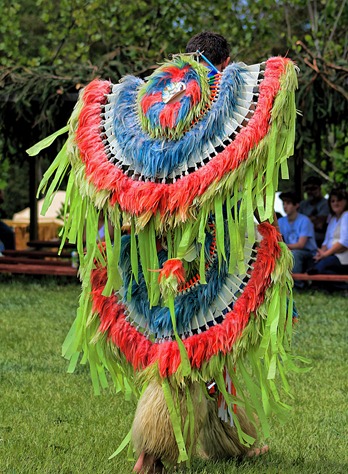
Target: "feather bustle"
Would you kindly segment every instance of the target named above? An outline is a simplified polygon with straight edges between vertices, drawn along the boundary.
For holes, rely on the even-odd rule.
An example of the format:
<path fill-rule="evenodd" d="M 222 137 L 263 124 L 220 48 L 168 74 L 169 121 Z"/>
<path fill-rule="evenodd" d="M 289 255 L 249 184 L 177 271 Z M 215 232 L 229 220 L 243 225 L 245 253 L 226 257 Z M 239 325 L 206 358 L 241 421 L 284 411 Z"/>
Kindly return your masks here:
<path fill-rule="evenodd" d="M 250 318 L 250 314 L 256 310 L 263 301 L 265 291 L 271 283 L 270 276 L 274 269 L 277 258 L 279 258 L 281 251 L 278 244 L 280 237 L 274 227 L 267 223 L 263 223 L 257 228 L 263 237 L 258 252 L 252 275 L 243 293 L 238 299 L 232 311 L 226 314 L 225 320 L 219 325 L 215 326 L 200 334 L 189 337 L 183 341 L 191 364 L 191 368 L 199 368 L 206 362 L 219 353 L 225 354 L 231 351 L 233 345 L 241 335 Z M 105 303 L 107 298 L 102 295 L 107 276 L 106 268 L 99 268 L 92 271 L 93 305 L 93 310 L 98 312 L 101 321 L 99 329 L 102 332 L 107 332 L 115 345 L 125 354 L 126 358 L 135 370 L 157 363 L 161 377 L 166 377 L 175 374 L 180 364 L 180 352 L 176 342 L 153 343 L 148 339 L 126 320 L 126 307 L 113 296 L 109 297 L 110 304 Z"/>
<path fill-rule="evenodd" d="M 247 159 L 249 151 L 267 134 L 270 124 L 271 110 L 275 96 L 280 86 L 279 78 L 284 72 L 288 59 L 272 58 L 267 61 L 265 78 L 260 87 L 260 95 L 257 108 L 247 127 L 241 130 L 234 141 L 206 165 L 190 175 L 183 177 L 175 183 L 168 185 L 160 183 L 147 183 L 135 181 L 128 177 L 118 168 L 108 162 L 99 132 L 100 122 L 100 105 L 110 88 L 110 82 L 94 80 L 86 89 L 83 96 L 84 105 L 81 115 L 76 139 L 80 150 L 81 159 L 86 165 L 86 175 L 95 185 L 98 190 L 105 189 L 112 193 L 112 205 L 119 203 L 120 207 L 125 211 L 138 216 L 144 213 L 154 214 L 159 210 L 165 209 L 172 214 L 179 213 L 180 219 L 185 220 L 190 206 L 197 196 L 202 196 L 216 179 L 221 179 L 224 174 L 237 168 L 241 163 Z"/>

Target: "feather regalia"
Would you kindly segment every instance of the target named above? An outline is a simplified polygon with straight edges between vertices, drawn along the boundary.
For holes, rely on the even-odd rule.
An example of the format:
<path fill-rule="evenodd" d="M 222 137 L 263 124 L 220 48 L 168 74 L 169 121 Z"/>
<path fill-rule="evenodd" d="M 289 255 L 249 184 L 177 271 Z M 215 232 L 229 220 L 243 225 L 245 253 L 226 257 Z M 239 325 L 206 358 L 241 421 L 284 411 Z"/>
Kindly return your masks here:
<path fill-rule="evenodd" d="M 233 407 L 242 405 L 251 421 L 257 415 L 260 428 L 266 437 L 269 432 L 269 418 L 272 413 L 281 414 L 289 408 L 281 399 L 281 392 L 290 392 L 285 373 L 294 368 L 290 347 L 292 327 L 291 256 L 272 223 L 279 171 L 287 178 L 287 159 L 293 152 L 296 113 L 294 97 L 297 82 L 295 66 L 289 59 L 274 57 L 263 63 L 250 66 L 240 63 L 232 63 L 224 71 L 209 78 L 205 67 L 191 56 L 179 55 L 158 68 L 145 82 L 137 77 L 127 76 L 118 84 L 95 79 L 82 92 L 67 127 L 60 132 L 70 131 L 67 142 L 43 178 L 40 189 L 46 191 L 46 208 L 65 174 L 69 173 L 67 188 L 66 215 L 61 239 L 76 243 L 79 254 L 82 291 L 77 317 L 64 343 L 63 354 L 70 360 L 69 371 L 73 371 L 82 353 L 82 362 L 89 362 L 94 388 L 97 393 L 111 378 L 117 390 L 138 397 L 150 380 L 156 379 L 162 387 L 169 409 L 179 453 L 178 462 L 190 458 L 187 440 L 194 422 L 188 394 L 185 427 L 181 421 L 174 387 L 184 390 L 191 383 L 205 384 L 212 379 L 217 385 L 225 410 L 223 416 L 236 426 L 243 443 L 252 442 L 239 426 Z M 98 242 L 98 221 L 101 211 L 114 227 L 113 240 L 106 229 L 105 243 Z M 53 136 L 31 150 L 32 155 L 54 140 Z M 122 236 L 122 228 L 129 227 L 128 234 Z M 260 222 L 256 227 L 255 214 Z"/>

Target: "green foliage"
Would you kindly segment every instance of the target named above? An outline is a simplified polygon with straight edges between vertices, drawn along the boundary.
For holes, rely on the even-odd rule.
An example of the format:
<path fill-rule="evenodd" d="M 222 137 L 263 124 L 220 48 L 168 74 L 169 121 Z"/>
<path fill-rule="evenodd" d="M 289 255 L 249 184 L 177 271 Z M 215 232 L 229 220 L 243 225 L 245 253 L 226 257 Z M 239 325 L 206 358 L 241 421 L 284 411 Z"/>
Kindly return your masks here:
<path fill-rule="evenodd" d="M 346 185 L 348 182 L 348 133 L 347 122 L 343 121 L 340 128 L 331 123 L 331 128 L 327 127 L 328 131 L 326 146 L 324 146 L 323 151 L 327 156 L 326 161 L 331 162 L 332 170 L 328 173 L 334 183 Z M 323 162 L 323 167 L 327 167 L 327 163 Z"/>
<path fill-rule="evenodd" d="M 348 63 L 347 58 L 348 44 L 345 26 L 348 21 L 348 10 L 346 0 L 339 2 L 332 0 L 323 1 L 307 0 L 307 6 L 308 10 L 307 31 L 302 38 L 292 32 L 289 22 L 288 29 L 294 48 L 294 56 L 301 70 L 300 87 L 297 99 L 299 108 L 303 115 L 298 122 L 298 152 L 328 174 L 333 181 L 345 185 L 347 181 L 347 157 L 345 149 L 347 142 L 347 113 L 348 95 L 346 87 L 348 78 Z"/>
<path fill-rule="evenodd" d="M 7 186 L 9 168 L 10 164 L 8 159 L 3 159 L 5 160 L 0 161 L 0 190 L 2 190 L 6 189 L 6 184 Z"/>
<path fill-rule="evenodd" d="M 312 0 L 250 0 L 203 2 L 199 1 L 135 0 L 131 2 L 99 0 L 16 0 L 0 0 L 0 101 L 2 105 L 0 120 L 0 177 L 3 181 L 1 161 L 5 157 L 11 160 L 12 166 L 22 166 L 27 159 L 25 149 L 63 125 L 71 113 L 79 90 L 95 77 L 102 77 L 116 82 L 125 74 L 132 73 L 145 78 L 156 65 L 171 54 L 183 51 L 187 40 L 195 33 L 208 29 L 224 34 L 231 44 L 231 56 L 233 60 L 254 63 L 273 55 L 288 55 L 300 65 L 298 105 L 304 116 L 298 120 L 297 153 L 301 158 L 307 158 L 339 182 L 344 182 L 345 141 L 339 138 L 346 128 L 347 104 L 347 37 L 345 32 L 348 16 L 347 0 L 341 2 Z M 51 148 L 49 158 L 53 159 L 56 150 Z M 329 143 L 330 133 L 335 137 Z"/>
<path fill-rule="evenodd" d="M 205 4 L 197 0 L 190 2 L 170 2 L 159 0 L 125 2 L 118 0 L 111 2 L 104 0 L 56 0 L 49 2 L 42 0 L 24 0 L 20 2 L 1 0 L 0 6 L 8 11 L 0 29 L 1 37 L 0 49 L 3 53 L 0 63 L 5 66 L 23 66 L 28 67 L 51 66 L 62 67 L 69 70 L 69 65 L 90 64 L 101 70 L 107 64 L 119 77 L 128 72 L 138 72 L 172 52 L 182 51 L 191 34 L 206 29 L 218 30 L 230 40 L 234 58 L 242 52 L 244 59 L 261 59 L 274 48 L 274 25 L 278 25 L 279 32 L 282 19 L 282 11 L 273 8 L 274 2 L 270 1 L 236 2 L 217 1 L 212 4 Z M 263 38 L 262 45 L 256 40 Z"/>
<path fill-rule="evenodd" d="M 87 366 L 82 366 L 73 374 L 66 374 L 67 364 L 61 356 L 61 345 L 74 318 L 80 291 L 78 283 L 52 279 L 11 277 L 0 275 L 0 384 L 0 473 L 35 474 L 81 474 L 132 473 L 132 463 L 127 461 L 125 452 L 109 462 L 108 457 L 114 452 L 130 428 L 135 407 L 134 403 L 125 401 L 121 395 L 107 389 L 98 397 L 94 396 Z M 346 473 L 348 464 L 348 441 L 346 433 L 348 407 L 346 394 L 348 389 L 346 373 L 348 320 L 346 316 L 344 296 L 307 292 L 296 296 L 296 303 L 301 315 L 294 337 L 295 352 L 312 360 L 312 372 L 293 376 L 290 381 L 294 399 L 292 403 L 295 407 L 290 421 L 283 426 L 276 424 L 272 427 L 272 438 L 268 441 L 270 452 L 258 459 L 212 462 L 195 460 L 191 469 L 184 470 L 188 474 L 255 474 L 259 473 L 282 474 Z"/>

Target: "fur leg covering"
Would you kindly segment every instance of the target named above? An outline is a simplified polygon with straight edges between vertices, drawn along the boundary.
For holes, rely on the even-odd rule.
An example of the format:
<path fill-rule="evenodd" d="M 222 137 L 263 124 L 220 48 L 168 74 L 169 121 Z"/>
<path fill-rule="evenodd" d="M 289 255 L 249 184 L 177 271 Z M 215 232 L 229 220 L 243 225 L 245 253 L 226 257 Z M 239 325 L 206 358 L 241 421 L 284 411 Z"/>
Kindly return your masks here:
<path fill-rule="evenodd" d="M 233 457 L 246 455 L 250 448 L 242 444 L 239 439 L 236 428 L 221 420 L 218 416 L 218 409 L 216 400 L 209 400 L 207 403 L 208 413 L 200 437 L 200 444 L 206 456 L 211 459 L 227 459 Z M 247 417 L 243 409 L 238 406 L 237 416 L 243 431 L 256 439 L 256 429 Z"/>
<path fill-rule="evenodd" d="M 173 465 L 177 464 L 179 453 L 167 406 L 161 386 L 157 381 L 151 381 L 139 401 L 135 415 L 132 428 L 132 439 L 135 450 L 138 455 L 143 452 L 169 464 Z M 194 413 L 194 443 L 195 445 L 207 413 L 207 400 L 200 385 L 194 383 L 189 386 L 190 393 L 193 401 Z M 178 389 L 177 393 L 172 389 L 173 398 L 179 402 L 182 424 L 182 430 L 187 416 L 186 393 L 185 389 Z M 188 444 L 185 448 L 189 449 Z"/>

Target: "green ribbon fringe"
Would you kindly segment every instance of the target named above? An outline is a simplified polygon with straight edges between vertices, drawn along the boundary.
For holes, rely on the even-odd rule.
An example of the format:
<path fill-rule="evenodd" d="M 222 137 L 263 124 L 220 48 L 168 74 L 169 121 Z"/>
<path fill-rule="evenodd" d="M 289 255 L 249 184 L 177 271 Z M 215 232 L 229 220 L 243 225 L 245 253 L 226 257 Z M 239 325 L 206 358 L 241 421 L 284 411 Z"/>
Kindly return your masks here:
<path fill-rule="evenodd" d="M 82 352 L 82 363 L 89 361 L 93 385 L 96 393 L 108 384 L 105 371 L 109 372 L 116 390 L 139 398 L 139 390 L 133 371 L 123 355 L 98 330 L 98 316 L 92 313 L 90 273 L 97 263 L 108 268 L 108 280 L 104 292 L 105 297 L 119 289 L 122 283 L 118 268 L 122 222 L 131 223 L 131 263 L 133 278 L 138 282 L 139 256 L 151 306 L 160 304 L 161 298 L 157 271 L 159 267 L 155 239 L 163 233 L 169 235 L 168 246 L 171 258 L 182 258 L 195 240 L 201 244 L 200 263 L 201 283 L 205 283 L 205 265 L 204 244 L 207 221 L 210 212 L 215 213 L 217 250 L 219 262 L 226 259 L 224 244 L 226 230 L 230 243 L 229 273 L 244 272 L 244 244 L 247 233 L 249 243 L 255 241 L 254 213 L 256 209 L 261 221 L 273 221 L 274 198 L 280 169 L 284 178 L 288 176 L 286 160 L 293 152 L 296 113 L 294 96 L 297 80 L 294 66 L 290 62 L 281 80 L 281 87 L 273 106 L 269 131 L 266 137 L 250 151 L 249 156 L 238 168 L 212 184 L 204 195 L 197 197 L 189 218 L 182 219 L 178 215 L 161 217 L 157 215 L 130 216 L 122 212 L 117 205 L 110 207 L 108 191 L 98 191 L 85 179 L 85 168 L 74 140 L 79 114 L 84 101 L 82 94 L 69 122 L 69 136 L 66 144 L 43 177 L 39 192 L 47 188 L 44 209 L 48 208 L 63 178 L 71 165 L 67 191 L 65 224 L 61 235 L 63 247 L 65 241 L 76 243 L 80 258 L 80 277 L 82 281 L 82 292 L 77 317 L 63 345 L 63 355 L 70 360 L 69 371 L 73 371 Z M 183 343 L 177 338 L 181 354 L 181 369 L 168 380 L 163 380 L 162 385 L 171 414 L 181 460 L 188 458 L 185 446 L 187 436 L 191 437 L 194 421 L 190 420 L 182 433 L 177 427 L 178 420 L 177 405 L 168 387 L 182 385 L 188 380 L 204 383 L 212 378 L 216 380 L 228 404 L 244 406 L 250 418 L 256 413 L 260 421 L 260 428 L 266 437 L 269 433 L 268 416 L 273 412 L 283 418 L 290 408 L 282 402 L 275 380 L 285 393 L 290 393 L 286 375 L 289 370 L 298 370 L 290 353 L 292 324 L 291 267 L 290 253 L 284 245 L 281 256 L 272 275 L 273 285 L 267 290 L 264 302 L 251 317 L 248 325 L 228 355 L 219 354 L 206 362 L 200 370 L 190 369 Z M 105 228 L 106 250 L 102 250 L 96 241 L 99 214 L 101 210 L 114 226 L 114 242 L 112 246 L 107 224 Z M 239 396 L 234 397 L 223 390 L 222 371 L 226 367 Z M 146 370 L 143 375 L 147 380 L 158 372 L 157 365 Z M 253 441 L 241 431 L 236 418 L 235 423 L 241 438 L 248 445 Z M 223 222 L 222 206 L 225 202 L 227 211 L 227 227 Z M 175 328 L 175 315 L 170 300 L 171 316 Z M 42 144 L 30 152 L 39 151 Z M 52 143 L 51 136 L 44 144 Z M 187 396 L 187 404 L 193 403 Z"/>
<path fill-rule="evenodd" d="M 244 272 L 244 244 L 246 233 L 251 244 L 255 241 L 255 231 L 254 212 L 257 211 L 261 221 L 273 221 L 274 198 L 278 183 L 279 169 L 284 177 L 288 176 L 286 160 L 293 152 L 296 112 L 294 98 L 294 91 L 298 84 L 294 65 L 289 63 L 281 80 L 281 88 L 275 99 L 271 115 L 270 128 L 265 138 L 250 151 L 248 159 L 242 162 L 238 168 L 212 184 L 204 195 L 197 197 L 188 217 L 183 220 L 178 214 L 161 218 L 158 214 L 151 218 L 149 214 L 131 217 L 132 267 L 133 277 L 138 280 L 138 264 L 136 256 L 136 244 L 134 236 L 138 235 L 138 249 L 148 292 L 149 301 L 152 306 L 159 303 L 160 293 L 157 274 L 150 270 L 158 270 L 158 261 L 156 249 L 156 238 L 171 231 L 173 245 L 171 258 L 182 258 L 194 241 L 204 244 L 204 233 L 210 212 L 215 213 L 218 260 L 226 259 L 224 245 L 225 235 L 225 227 L 222 223 L 222 205 L 228 202 L 228 233 L 231 248 L 229 264 L 229 273 Z M 121 225 L 130 221 L 129 214 L 122 212 L 117 205 L 109 206 L 109 191 L 97 191 L 93 185 L 85 180 L 85 165 L 80 160 L 79 151 L 74 141 L 80 111 L 83 104 L 83 93 L 80 98 L 69 121 L 69 139 L 44 176 L 39 188 L 39 193 L 45 190 L 54 174 L 54 178 L 46 192 L 44 211 L 48 208 L 64 176 L 71 166 L 66 199 L 67 215 L 62 236 L 62 246 L 66 239 L 77 244 L 81 262 L 80 271 L 82 279 L 88 278 L 94 260 L 103 265 L 104 261 L 95 242 L 98 229 L 98 211 L 103 211 L 114 226 L 114 237 L 118 247 L 121 237 Z M 108 293 L 119 288 L 121 282 L 116 270 L 112 270 L 107 287 Z M 205 283 L 205 259 L 202 245 L 200 264 L 201 283 Z M 109 249 L 108 253 L 111 257 L 109 268 L 117 267 L 119 256 L 118 249 L 111 254 Z M 89 226 L 87 252 L 86 256 L 83 244 L 86 220 Z"/>

